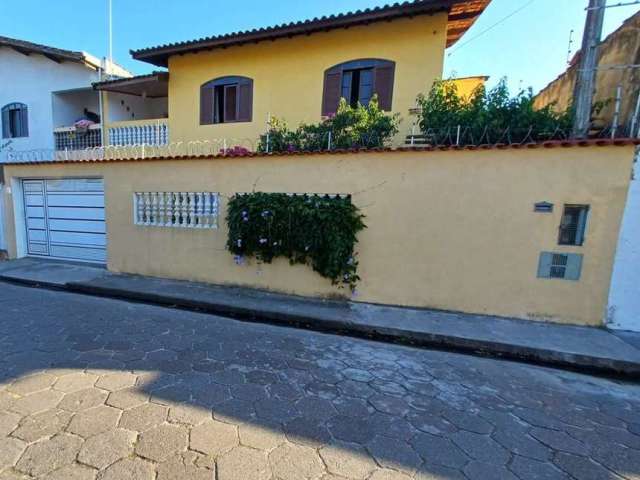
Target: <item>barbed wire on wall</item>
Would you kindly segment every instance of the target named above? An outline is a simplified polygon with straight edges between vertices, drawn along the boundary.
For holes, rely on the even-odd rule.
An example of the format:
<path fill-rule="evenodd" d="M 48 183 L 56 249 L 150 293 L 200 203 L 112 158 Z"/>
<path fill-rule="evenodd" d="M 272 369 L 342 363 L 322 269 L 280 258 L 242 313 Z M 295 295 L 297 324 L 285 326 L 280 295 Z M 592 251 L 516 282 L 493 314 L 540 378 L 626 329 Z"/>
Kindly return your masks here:
<path fill-rule="evenodd" d="M 540 131 L 533 128 L 509 128 L 497 130 L 487 127 L 480 129 L 472 127 L 458 126 L 439 128 L 429 128 L 424 131 L 414 130 L 405 138 L 406 145 L 418 147 L 423 146 L 469 146 L 492 145 L 520 145 L 530 143 L 539 143 L 548 141 L 569 140 L 573 137 L 573 130 L 559 127 L 546 131 Z M 638 137 L 640 133 L 634 126 L 611 126 L 594 128 L 590 131 L 589 138 L 594 139 L 609 139 Z"/>
<path fill-rule="evenodd" d="M 368 149 L 383 146 L 435 147 L 499 145 L 518 145 L 548 141 L 567 140 L 572 138 L 571 130 L 558 128 L 542 132 L 534 129 L 510 128 L 498 130 L 487 127 L 480 129 L 473 127 L 453 126 L 441 128 L 428 128 L 424 131 L 414 128 L 404 138 L 400 136 L 387 146 L 376 133 L 350 138 L 337 138 L 330 132 L 307 137 L 302 145 L 296 144 L 276 146 L 270 142 L 268 136 L 261 141 L 250 138 L 228 138 L 181 142 L 171 142 L 163 145 L 145 144 L 100 146 L 74 150 L 38 149 L 18 151 L 14 150 L 5 150 L 0 162 L 11 163 L 119 160 L 137 160 L 157 158 L 216 156 L 235 156 L 259 150 L 268 153 L 321 152 L 327 151 L 350 149 Z M 624 126 L 611 126 L 593 129 L 590 134 L 590 138 L 637 138 L 640 134 L 640 125 L 628 125 Z"/>
<path fill-rule="evenodd" d="M 10 163 L 21 162 L 42 162 L 115 160 L 136 159 L 209 156 L 231 154 L 236 154 L 242 151 L 255 151 L 256 142 L 248 138 L 226 138 L 221 139 L 181 142 L 172 142 L 164 145 L 140 144 L 121 146 L 109 145 L 72 150 L 40 149 L 17 151 L 7 151 L 5 161 Z"/>

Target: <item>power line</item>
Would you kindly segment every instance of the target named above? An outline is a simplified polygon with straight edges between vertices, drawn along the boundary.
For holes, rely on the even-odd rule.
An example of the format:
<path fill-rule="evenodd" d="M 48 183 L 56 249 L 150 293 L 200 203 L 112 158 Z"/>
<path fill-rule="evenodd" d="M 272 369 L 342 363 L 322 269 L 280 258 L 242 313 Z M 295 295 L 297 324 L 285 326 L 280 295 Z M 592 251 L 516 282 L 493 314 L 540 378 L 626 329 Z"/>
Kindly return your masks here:
<path fill-rule="evenodd" d="M 462 48 L 495 28 L 520 12 L 536 1 L 537 0 L 529 0 L 529 1 L 497 22 L 460 45 L 454 50 L 448 54 L 448 58 L 451 56 Z"/>

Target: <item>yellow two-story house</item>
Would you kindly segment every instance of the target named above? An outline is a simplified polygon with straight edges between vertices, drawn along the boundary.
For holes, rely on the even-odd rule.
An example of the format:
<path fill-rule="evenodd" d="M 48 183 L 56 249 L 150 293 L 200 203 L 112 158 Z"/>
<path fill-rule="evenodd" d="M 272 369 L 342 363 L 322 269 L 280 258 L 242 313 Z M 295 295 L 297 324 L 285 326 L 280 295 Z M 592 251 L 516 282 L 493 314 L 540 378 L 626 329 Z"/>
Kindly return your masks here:
<path fill-rule="evenodd" d="M 295 127 L 302 122 L 316 124 L 336 111 L 341 98 L 354 105 L 366 103 L 376 93 L 382 108 L 403 118 L 391 148 L 405 144 L 418 94 L 426 91 L 442 74 L 445 47 L 454 44 L 485 9 L 490 0 L 418 0 L 364 11 L 135 51 L 133 57 L 165 69 L 146 75 L 95 84 L 101 95 L 104 148 L 68 153 L 40 161 L 16 159 L 4 164 L 7 244 L 10 259 L 27 256 L 102 263 L 111 271 L 255 288 L 306 296 L 350 298 L 354 301 L 431 308 L 587 325 L 603 325 L 614 255 L 637 139 L 532 142 L 527 144 L 363 149 L 344 156 L 341 151 L 298 151 L 294 154 L 224 151 L 239 146 L 255 151 L 273 116 Z M 251 258 L 235 258 L 228 248 L 232 230 L 226 220 L 232 197 L 254 191 L 275 193 L 347 196 L 365 217 L 366 229 L 358 233 L 355 251 L 359 279 L 354 295 L 315 272 L 311 265 L 293 264 L 281 256 L 269 264 Z M 484 76 L 461 81 L 461 92 L 466 95 Z"/>
<path fill-rule="evenodd" d="M 132 51 L 133 58 L 165 68 L 169 71 L 97 84 L 95 88 L 104 91 L 105 143 L 115 145 L 213 141 L 230 147 L 237 145 L 253 150 L 271 118 L 276 117 L 295 127 L 301 123 L 316 123 L 335 112 L 342 96 L 352 105 L 367 104 L 375 93 L 383 110 L 400 114 L 401 121 L 396 142 L 401 143 L 408 132 L 411 110 L 419 93 L 427 90 L 434 80 L 442 76 L 445 48 L 454 44 L 470 27 L 491 0 L 417 0 L 367 10 Z"/>

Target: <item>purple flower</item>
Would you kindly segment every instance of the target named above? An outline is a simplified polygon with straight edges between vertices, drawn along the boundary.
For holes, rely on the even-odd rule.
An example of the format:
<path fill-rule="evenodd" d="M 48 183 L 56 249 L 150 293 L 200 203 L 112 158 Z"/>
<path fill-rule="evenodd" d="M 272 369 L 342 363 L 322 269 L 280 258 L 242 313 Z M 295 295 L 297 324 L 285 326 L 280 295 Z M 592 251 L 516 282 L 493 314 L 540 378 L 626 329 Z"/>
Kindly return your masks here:
<path fill-rule="evenodd" d="M 237 247 L 242 247 L 242 239 L 238 239 L 236 243 Z"/>
<path fill-rule="evenodd" d="M 260 238 L 259 241 L 260 244 L 264 244 L 267 243 L 268 240 L 264 238 Z"/>
<path fill-rule="evenodd" d="M 244 257 L 241 255 L 235 255 L 234 258 L 234 262 L 238 265 L 243 265 L 244 263 Z"/>

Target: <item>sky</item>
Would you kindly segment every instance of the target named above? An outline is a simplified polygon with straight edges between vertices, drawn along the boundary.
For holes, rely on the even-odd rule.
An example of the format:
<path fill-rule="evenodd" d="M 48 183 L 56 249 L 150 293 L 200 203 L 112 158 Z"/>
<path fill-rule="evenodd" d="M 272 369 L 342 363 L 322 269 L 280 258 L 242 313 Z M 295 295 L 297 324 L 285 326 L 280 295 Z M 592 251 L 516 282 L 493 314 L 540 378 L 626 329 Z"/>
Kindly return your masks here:
<path fill-rule="evenodd" d="M 511 90 L 530 87 L 538 91 L 566 69 L 570 30 L 574 30 L 572 52 L 580 47 L 588 0 L 493 0 L 483 15 L 458 43 L 446 51 L 444 76 L 490 75 L 490 85 L 507 76 Z M 113 0 L 113 48 L 114 60 L 136 74 L 148 73 L 154 66 L 132 60 L 128 50 L 294 21 L 386 4 L 386 0 L 246 0 L 240 3 L 217 0 Z M 22 39 L 70 50 L 82 50 L 99 57 L 106 56 L 108 51 L 107 0 L 0 0 L 0 35 Z M 624 19 L 640 10 L 640 5 L 606 9 L 604 36 L 616 29 Z M 610 6 L 622 0 L 608 0 Z"/>

